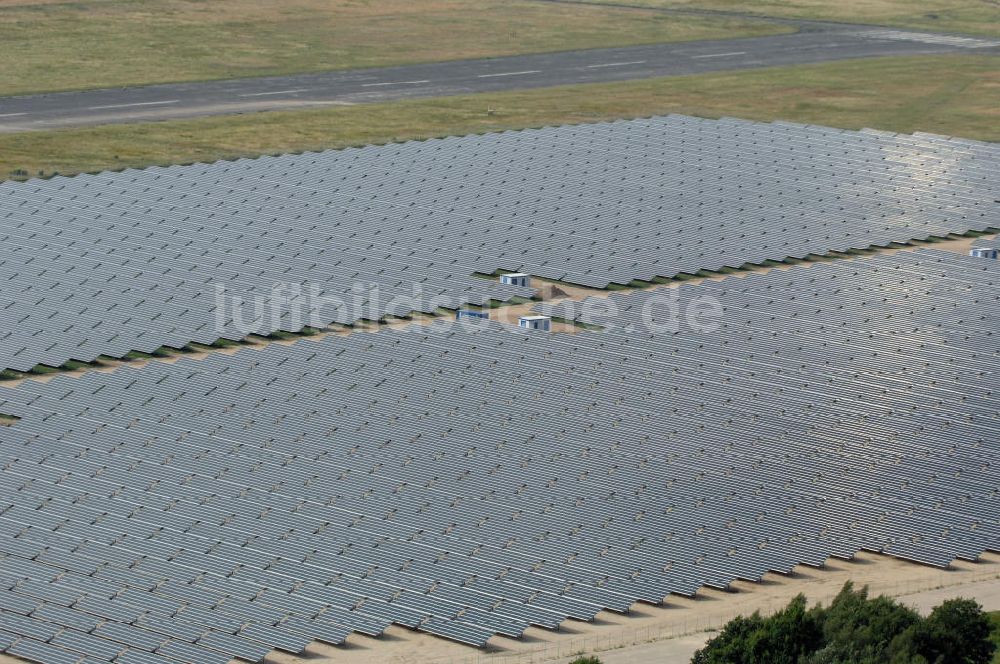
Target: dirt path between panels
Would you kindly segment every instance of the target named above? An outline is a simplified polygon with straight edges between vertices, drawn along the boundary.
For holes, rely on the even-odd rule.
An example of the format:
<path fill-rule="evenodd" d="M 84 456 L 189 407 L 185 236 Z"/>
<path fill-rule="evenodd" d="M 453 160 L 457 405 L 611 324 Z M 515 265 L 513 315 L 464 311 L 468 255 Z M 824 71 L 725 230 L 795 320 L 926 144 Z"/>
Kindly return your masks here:
<path fill-rule="evenodd" d="M 122 369 L 140 368 L 152 362 L 175 363 L 181 358 L 202 359 L 214 353 L 232 354 L 244 348 L 262 348 L 271 344 L 287 345 L 300 342 L 318 341 L 332 335 L 342 336 L 359 333 L 376 333 L 384 328 L 399 329 L 414 325 L 429 325 L 447 323 L 454 316 L 453 312 L 446 312 L 436 316 L 416 313 L 409 318 L 399 318 L 379 323 L 360 321 L 352 326 L 331 325 L 310 336 L 294 335 L 281 339 L 261 337 L 252 335 L 239 344 L 224 347 L 196 346 L 194 351 L 174 354 L 169 356 L 132 360 L 104 358 L 96 365 L 86 365 L 76 369 L 42 374 L 24 374 L 21 378 L 0 380 L 0 387 L 12 388 L 29 381 L 46 382 L 57 376 L 78 376 L 91 371 L 110 372 Z M 786 270 L 816 262 L 784 262 L 766 266 L 746 266 L 739 270 L 727 273 L 717 273 L 638 288 L 625 288 L 618 290 L 598 289 L 534 278 L 533 282 L 541 301 L 554 305 L 564 302 L 580 302 L 590 297 L 606 298 L 614 294 L 646 290 L 677 288 L 683 285 L 733 277 L 740 278 L 750 274 L 778 269 Z M 856 260 L 878 253 L 892 253 L 923 248 L 931 248 L 965 254 L 976 240 L 989 240 L 997 236 L 955 237 L 942 241 L 876 249 L 856 254 L 840 254 L 823 260 Z M 534 308 L 540 301 L 533 300 L 525 303 L 500 306 L 489 310 L 491 320 L 516 327 L 520 316 L 535 314 Z M 552 328 L 553 333 L 575 334 L 583 330 L 571 324 L 554 322 Z"/>

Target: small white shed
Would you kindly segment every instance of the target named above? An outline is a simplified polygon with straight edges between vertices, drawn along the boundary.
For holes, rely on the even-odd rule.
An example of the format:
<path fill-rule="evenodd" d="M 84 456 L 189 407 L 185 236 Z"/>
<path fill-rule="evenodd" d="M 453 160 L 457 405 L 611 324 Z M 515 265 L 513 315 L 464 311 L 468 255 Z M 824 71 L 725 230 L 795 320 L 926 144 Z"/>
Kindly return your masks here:
<path fill-rule="evenodd" d="M 512 273 L 508 274 L 503 274 L 499 277 L 502 284 L 525 287 L 530 287 L 530 275 L 523 273 Z"/>
<path fill-rule="evenodd" d="M 523 316 L 519 318 L 519 327 L 527 329 L 547 331 L 551 331 L 551 317 L 538 315 L 534 315 L 532 316 Z"/>

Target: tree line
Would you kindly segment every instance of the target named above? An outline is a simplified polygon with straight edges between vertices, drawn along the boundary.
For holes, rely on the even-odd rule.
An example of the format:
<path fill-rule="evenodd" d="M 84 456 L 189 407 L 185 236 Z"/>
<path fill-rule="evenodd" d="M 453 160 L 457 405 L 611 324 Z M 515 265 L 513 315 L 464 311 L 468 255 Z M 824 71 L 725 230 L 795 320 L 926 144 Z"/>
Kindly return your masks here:
<path fill-rule="evenodd" d="M 954 599 L 943 602 L 926 617 L 888 597 L 869 597 L 867 587 L 857 590 L 848 581 L 828 607 L 818 606 L 808 608 L 804 595 L 798 595 L 783 610 L 764 618 L 758 613 L 733 619 L 692 658 L 692 664 L 912 664 L 990 664 L 996 649 L 993 622 L 976 601 L 969 599 Z"/>
<path fill-rule="evenodd" d="M 692 657 L 691 664 L 991 664 L 1000 641 L 1000 619 L 987 614 L 978 603 L 970 599 L 951 599 L 936 607 L 925 617 L 887 596 L 870 597 L 867 587 L 858 590 L 848 581 L 828 607 L 817 605 L 809 609 L 804 595 L 798 595 L 781 611 L 765 617 L 756 612 L 749 616 L 739 616 L 729 622 Z M 593 655 L 577 657 L 571 664 L 601 664 L 601 660 Z"/>

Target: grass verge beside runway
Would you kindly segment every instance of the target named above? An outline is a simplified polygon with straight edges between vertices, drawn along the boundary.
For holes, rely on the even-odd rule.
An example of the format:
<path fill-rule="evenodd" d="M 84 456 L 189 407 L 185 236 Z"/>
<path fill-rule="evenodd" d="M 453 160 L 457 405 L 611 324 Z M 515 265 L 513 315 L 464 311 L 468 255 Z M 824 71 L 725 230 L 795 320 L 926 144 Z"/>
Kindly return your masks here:
<path fill-rule="evenodd" d="M 46 91 L 272 75 L 565 50 L 676 41 L 752 36 L 792 31 L 792 27 L 736 18 L 667 15 L 662 12 L 509 0 L 287 0 L 276 2 L 253 0 L 82 0 L 73 3 L 49 0 L 0 0 L 0 42 L 4 46 L 5 65 L 0 71 L 0 96 Z"/>
<path fill-rule="evenodd" d="M 709 9 L 774 17 L 827 20 L 851 23 L 876 24 L 943 32 L 957 32 L 978 35 L 1000 36 L 1000 4 L 991 0 L 759 0 L 749 3 L 745 0 L 583 0 L 590 3 L 611 6 L 617 4 L 672 9 Z"/>
<path fill-rule="evenodd" d="M 968 55 L 864 60 L 730 73 L 560 87 L 546 89 L 300 111 L 214 117 L 183 121 L 0 135 L 0 174 L 11 179 L 65 174 L 324 149 L 461 134 L 664 114 L 673 112 L 712 117 L 728 115 L 765 121 L 779 119 L 849 128 L 871 127 L 901 132 L 924 131 L 1000 142 L 1000 56 Z"/>

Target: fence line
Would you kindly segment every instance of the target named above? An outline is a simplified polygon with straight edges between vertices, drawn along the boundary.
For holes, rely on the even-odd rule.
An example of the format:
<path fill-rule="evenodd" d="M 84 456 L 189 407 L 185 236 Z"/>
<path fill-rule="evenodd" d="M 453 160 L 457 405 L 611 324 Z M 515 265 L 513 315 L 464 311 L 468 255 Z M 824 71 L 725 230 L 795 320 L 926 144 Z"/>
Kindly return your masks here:
<path fill-rule="evenodd" d="M 559 639 L 541 644 L 536 649 L 512 652 L 480 652 L 465 656 L 407 660 L 414 663 L 430 664 L 541 664 L 552 660 L 674 638 L 717 629 L 735 617 L 758 611 L 763 615 L 769 615 L 785 607 L 790 599 L 774 597 L 757 602 L 743 608 L 736 606 L 705 614 L 687 616 L 683 619 L 669 624 L 649 625 L 611 629 L 568 639 Z M 941 588 L 951 587 L 1000 578 L 1000 570 L 991 564 L 991 569 L 980 572 L 942 572 L 936 575 L 896 582 L 871 581 L 864 583 L 872 595 L 885 595 L 900 597 L 919 592 Z M 809 586 L 803 585 L 801 591 L 807 591 Z"/>

